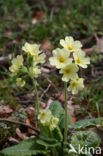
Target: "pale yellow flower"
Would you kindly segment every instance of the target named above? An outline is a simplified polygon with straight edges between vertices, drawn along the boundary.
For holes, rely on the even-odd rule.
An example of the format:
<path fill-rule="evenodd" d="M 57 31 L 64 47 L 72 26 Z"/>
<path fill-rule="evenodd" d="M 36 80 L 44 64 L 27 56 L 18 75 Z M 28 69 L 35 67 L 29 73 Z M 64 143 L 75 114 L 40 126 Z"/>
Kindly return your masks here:
<path fill-rule="evenodd" d="M 13 65 L 9 67 L 10 72 L 17 74 L 15 73 L 17 73 L 19 68 L 18 67 L 18 66 Z"/>
<path fill-rule="evenodd" d="M 41 74 L 41 69 L 37 66 L 32 66 L 34 67 L 30 67 L 29 70 L 30 74 L 36 78 Z"/>
<path fill-rule="evenodd" d="M 87 68 L 87 65 L 90 64 L 90 58 L 85 56 L 85 52 L 81 50 L 80 50 L 75 53 L 73 53 L 74 59 L 76 64 L 82 67 L 83 68 Z"/>
<path fill-rule="evenodd" d="M 50 123 L 50 122 L 52 115 L 51 111 L 48 109 L 44 109 L 46 110 L 40 110 L 40 112 L 38 116 L 39 121 L 44 125 L 49 125 Z"/>
<path fill-rule="evenodd" d="M 53 117 L 53 115 L 50 121 L 50 126 L 49 127 L 52 132 L 57 126 L 59 121 L 60 120 L 56 117 Z"/>
<path fill-rule="evenodd" d="M 25 82 L 22 78 L 17 78 L 16 80 L 16 84 L 17 86 L 22 88 L 23 86 L 24 88 Z"/>
<path fill-rule="evenodd" d="M 65 37 L 65 40 L 63 39 L 60 40 L 60 45 L 64 48 L 68 50 L 70 52 L 75 52 L 79 49 L 81 49 L 82 45 L 80 41 L 77 41 L 79 40 L 74 41 L 73 37 L 69 36 L 71 37 L 66 36 L 68 37 Z"/>
<path fill-rule="evenodd" d="M 65 67 L 66 64 L 68 64 L 72 63 L 72 58 L 67 58 L 71 55 L 70 54 L 67 50 L 63 48 L 63 49 L 58 48 L 54 50 L 53 53 L 53 58 L 52 56 L 49 60 L 51 65 L 57 66 L 55 67 L 58 69 Z"/>
<path fill-rule="evenodd" d="M 77 73 L 79 69 L 78 66 L 73 63 L 71 64 L 69 64 L 65 66 L 65 67 L 60 70 L 60 73 L 64 74 L 63 75 L 62 79 L 63 81 L 68 82 L 69 80 L 74 78 L 77 77 Z"/>
<path fill-rule="evenodd" d="M 16 74 L 21 66 L 23 66 L 23 56 L 22 55 L 18 55 L 17 57 L 12 60 L 12 64 L 10 68 L 9 69 L 11 72 Z"/>
<path fill-rule="evenodd" d="M 43 52 L 42 54 L 36 55 L 33 57 L 33 65 L 41 64 L 45 63 L 45 60 L 46 56 Z"/>
<path fill-rule="evenodd" d="M 70 82 L 70 86 L 68 87 L 68 91 L 71 91 L 73 95 L 74 94 L 77 94 L 79 90 L 80 92 L 84 87 L 84 79 L 82 78 L 77 78 L 75 79 Z"/>
<path fill-rule="evenodd" d="M 37 54 L 41 52 L 39 50 L 40 46 L 41 45 L 35 44 L 31 44 L 26 42 L 24 46 L 22 48 L 23 52 L 24 51 L 32 56 L 39 55 Z"/>

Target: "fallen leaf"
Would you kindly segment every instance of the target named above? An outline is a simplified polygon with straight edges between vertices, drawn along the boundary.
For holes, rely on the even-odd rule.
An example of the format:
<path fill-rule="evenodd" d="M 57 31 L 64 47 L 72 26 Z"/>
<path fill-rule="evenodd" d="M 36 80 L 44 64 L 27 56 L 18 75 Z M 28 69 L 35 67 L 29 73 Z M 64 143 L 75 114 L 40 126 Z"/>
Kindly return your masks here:
<path fill-rule="evenodd" d="M 11 143 L 9 144 L 18 144 L 19 142 L 16 138 L 11 137 L 7 140 Z"/>
<path fill-rule="evenodd" d="M 7 117 L 11 115 L 13 111 L 14 110 L 9 107 L 10 106 L 5 106 L 1 105 L 0 108 L 0 117 L 2 118 L 3 117 Z"/>
<path fill-rule="evenodd" d="M 76 118 L 74 117 L 72 117 L 72 123 L 75 123 L 76 122 Z"/>
<path fill-rule="evenodd" d="M 12 31 L 11 30 L 7 30 L 5 33 L 5 37 L 10 38 L 12 35 Z"/>
<path fill-rule="evenodd" d="M 30 120 L 28 119 L 26 119 L 26 124 L 29 125 L 30 125 Z"/>
<path fill-rule="evenodd" d="M 19 139 L 23 140 L 24 138 L 24 137 L 19 128 L 16 128 L 16 133 L 19 138 Z"/>
<path fill-rule="evenodd" d="M 85 53 L 88 55 L 91 55 L 93 52 L 94 50 L 92 46 L 91 48 L 87 48 L 82 50 L 86 52 Z"/>
<path fill-rule="evenodd" d="M 68 112 L 72 117 L 76 116 L 74 114 L 74 108 L 75 110 L 72 99 L 71 99 L 67 101 L 68 107 Z"/>
<path fill-rule="evenodd" d="M 52 49 L 52 45 L 50 41 L 48 40 L 46 40 L 42 43 L 41 48 L 44 50 L 51 50 Z"/>
<path fill-rule="evenodd" d="M 95 35 L 94 35 L 96 40 L 96 44 L 97 48 L 100 53 L 103 53 L 103 37 L 99 38 L 96 33 Z"/>

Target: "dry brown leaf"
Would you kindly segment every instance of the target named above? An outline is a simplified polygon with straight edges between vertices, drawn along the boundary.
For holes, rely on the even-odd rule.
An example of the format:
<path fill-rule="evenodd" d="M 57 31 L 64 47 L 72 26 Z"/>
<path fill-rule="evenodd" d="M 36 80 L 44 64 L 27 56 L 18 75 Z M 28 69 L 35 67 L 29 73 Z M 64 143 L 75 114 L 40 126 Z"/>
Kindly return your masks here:
<path fill-rule="evenodd" d="M 8 106 L 1 105 L 0 108 L 0 118 L 5 117 L 7 117 L 11 115 L 13 111 L 13 109 L 12 109 Z"/>
<path fill-rule="evenodd" d="M 44 50 L 51 50 L 52 49 L 52 45 L 50 41 L 48 40 L 46 40 L 42 43 L 41 48 Z"/>
<path fill-rule="evenodd" d="M 7 140 L 11 143 L 14 144 L 18 144 L 20 142 L 15 138 L 11 137 Z"/>
<path fill-rule="evenodd" d="M 103 37 L 99 38 L 95 33 L 96 44 L 97 48 L 100 53 L 103 53 Z"/>
<path fill-rule="evenodd" d="M 60 101 L 63 102 L 64 102 L 65 98 L 64 97 L 64 92 L 62 92 L 59 98 Z"/>
<path fill-rule="evenodd" d="M 10 37 L 11 37 L 13 33 L 11 32 L 13 31 L 9 30 L 5 32 L 5 37 L 9 38 Z"/>
<path fill-rule="evenodd" d="M 75 123 L 76 122 L 76 118 L 74 117 L 72 117 L 72 123 Z"/>
<path fill-rule="evenodd" d="M 70 100 L 68 100 L 67 104 L 68 102 L 68 112 L 72 117 L 76 116 L 74 114 L 74 109 L 75 109 L 71 98 Z"/>
<path fill-rule="evenodd" d="M 91 55 L 93 53 L 94 49 L 91 47 L 92 48 L 87 48 L 82 50 L 85 51 L 87 55 Z"/>
<path fill-rule="evenodd" d="M 19 139 L 23 140 L 24 138 L 24 137 L 19 128 L 16 128 L 16 133 L 19 138 Z"/>

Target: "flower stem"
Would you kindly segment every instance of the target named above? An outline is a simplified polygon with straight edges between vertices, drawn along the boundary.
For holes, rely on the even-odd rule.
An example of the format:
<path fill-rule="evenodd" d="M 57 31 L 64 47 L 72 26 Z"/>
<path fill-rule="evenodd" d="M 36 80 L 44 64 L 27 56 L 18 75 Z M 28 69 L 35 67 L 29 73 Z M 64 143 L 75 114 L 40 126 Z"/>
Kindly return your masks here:
<path fill-rule="evenodd" d="M 32 78 L 33 86 L 35 90 L 36 100 L 36 108 L 38 114 L 39 112 L 39 103 L 38 92 L 36 84 L 34 78 Z"/>
<path fill-rule="evenodd" d="M 64 136 L 64 149 L 66 149 L 67 145 L 67 134 L 68 128 L 67 130 L 68 124 L 68 117 L 67 104 L 67 82 L 65 82 L 64 85 L 64 89 L 65 103 L 65 123 Z"/>

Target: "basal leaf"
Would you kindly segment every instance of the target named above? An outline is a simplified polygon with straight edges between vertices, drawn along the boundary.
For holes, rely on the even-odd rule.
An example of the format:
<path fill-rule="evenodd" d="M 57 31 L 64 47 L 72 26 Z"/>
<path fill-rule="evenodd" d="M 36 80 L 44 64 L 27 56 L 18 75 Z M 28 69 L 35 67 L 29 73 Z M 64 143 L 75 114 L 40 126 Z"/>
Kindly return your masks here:
<path fill-rule="evenodd" d="M 64 110 L 60 102 L 59 101 L 55 101 L 53 102 L 52 102 L 49 108 L 54 116 L 58 117 L 60 119 L 63 114 L 64 114 Z"/>
<path fill-rule="evenodd" d="M 36 139 L 28 139 L 28 140 L 20 142 L 19 144 L 5 149 L 0 152 L 1 155 L 0 156 L 33 156 L 39 154 L 46 155 L 47 151 L 45 151 L 45 148 L 39 144 L 36 143 Z"/>
<path fill-rule="evenodd" d="M 93 126 L 94 127 L 99 124 L 101 124 L 101 123 L 103 120 L 103 118 L 95 118 L 91 119 L 85 119 L 77 122 L 72 125 L 74 129 L 85 129 L 87 127 Z"/>

